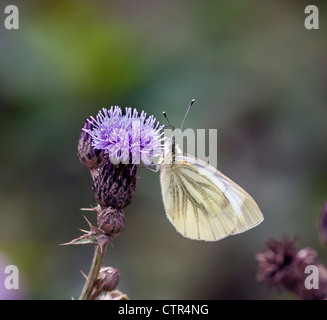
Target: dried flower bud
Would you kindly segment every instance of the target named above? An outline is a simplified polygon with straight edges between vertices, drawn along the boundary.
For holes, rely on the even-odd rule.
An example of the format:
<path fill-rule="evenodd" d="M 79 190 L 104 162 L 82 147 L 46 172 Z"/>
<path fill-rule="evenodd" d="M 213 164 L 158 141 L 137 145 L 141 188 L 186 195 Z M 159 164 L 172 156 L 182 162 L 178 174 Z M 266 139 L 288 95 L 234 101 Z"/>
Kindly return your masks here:
<path fill-rule="evenodd" d="M 104 154 L 104 151 L 97 149 L 93 148 L 92 145 L 92 138 L 89 133 L 85 132 L 83 129 L 87 129 L 87 130 L 91 129 L 92 125 L 87 121 L 86 121 L 81 132 L 80 137 L 78 143 L 78 150 L 77 154 L 79 158 L 79 159 L 84 166 L 90 170 L 94 170 L 94 169 L 98 168 Z"/>
<path fill-rule="evenodd" d="M 280 289 L 286 289 L 302 299 L 313 299 L 317 300 L 327 298 L 327 271 L 325 267 L 317 261 L 317 254 L 315 250 L 309 247 L 297 250 L 297 240 L 290 241 L 287 237 L 284 237 L 281 242 L 271 239 L 266 242 L 266 250 L 263 252 L 256 255 L 256 259 L 259 263 L 259 267 L 257 277 L 257 281 L 266 281 L 269 286 L 274 286 Z M 311 290 L 306 288 L 305 283 L 306 278 L 308 275 L 305 271 L 307 266 L 316 266 L 319 271 L 319 285 L 317 289 Z"/>
<path fill-rule="evenodd" d="M 323 245 L 327 246 L 327 201 L 324 205 L 322 213 L 320 220 L 320 240 Z"/>
<path fill-rule="evenodd" d="M 119 270 L 111 267 L 102 267 L 99 274 L 98 278 L 96 282 L 95 287 L 97 291 L 106 292 L 114 290 L 117 286 L 120 280 L 120 274 Z"/>
<path fill-rule="evenodd" d="M 99 274 L 94 286 L 92 293 L 89 300 L 93 300 L 97 298 L 101 293 L 105 292 L 109 292 L 115 289 L 118 284 L 120 280 L 120 272 L 116 269 L 109 267 L 102 267 L 100 270 Z"/>
<path fill-rule="evenodd" d="M 103 210 L 100 214 L 98 214 L 97 220 L 98 228 L 104 232 L 108 235 L 112 236 L 120 234 L 123 231 L 124 227 L 125 221 L 124 213 L 122 209 L 117 209 L 112 207 L 108 207 Z"/>
<path fill-rule="evenodd" d="M 297 250 L 296 249 L 296 241 L 291 241 L 285 236 L 281 242 L 273 239 L 269 239 L 266 243 L 266 251 L 256 254 L 256 259 L 259 263 L 259 267 L 257 275 L 257 281 L 266 281 L 270 287 L 271 286 L 278 285 L 281 279 L 285 277 L 283 276 L 288 273 L 293 261 L 295 258 Z"/>
<path fill-rule="evenodd" d="M 116 208 L 120 209 L 125 207 L 130 204 L 135 193 L 136 183 L 136 175 L 137 167 L 132 165 L 120 164 L 114 165 L 109 161 L 105 161 L 100 165 L 97 176 L 94 177 L 93 188 L 95 193 L 95 197 L 97 201 L 101 206 L 105 208 L 110 206 Z"/>

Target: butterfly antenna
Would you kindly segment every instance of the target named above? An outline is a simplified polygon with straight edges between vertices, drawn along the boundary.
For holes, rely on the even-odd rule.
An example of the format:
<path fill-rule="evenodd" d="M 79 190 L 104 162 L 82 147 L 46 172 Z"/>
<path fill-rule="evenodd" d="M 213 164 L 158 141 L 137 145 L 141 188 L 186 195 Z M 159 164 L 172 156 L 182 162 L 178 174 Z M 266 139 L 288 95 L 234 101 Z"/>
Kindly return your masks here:
<path fill-rule="evenodd" d="M 195 101 L 196 100 L 192 99 L 187 110 L 183 120 L 181 124 L 180 130 L 181 128 L 181 131 L 184 124 L 186 118 L 189 112 L 191 107 Z"/>
<path fill-rule="evenodd" d="M 175 127 L 173 126 L 172 126 L 167 116 L 165 111 L 163 111 L 163 115 L 166 119 L 169 125 L 169 127 L 171 127 L 174 131 Z"/>

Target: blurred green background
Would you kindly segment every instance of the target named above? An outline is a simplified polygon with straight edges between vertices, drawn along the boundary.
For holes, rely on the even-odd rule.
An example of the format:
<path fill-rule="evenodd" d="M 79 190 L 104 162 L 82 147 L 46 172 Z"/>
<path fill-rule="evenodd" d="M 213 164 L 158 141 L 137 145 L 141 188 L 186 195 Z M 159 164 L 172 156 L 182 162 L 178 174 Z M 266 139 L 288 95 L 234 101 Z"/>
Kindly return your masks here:
<path fill-rule="evenodd" d="M 95 204 L 89 172 L 80 164 L 76 155 L 77 143 L 82 123 L 90 115 L 95 116 L 100 108 L 114 105 L 134 107 L 155 115 L 163 124 L 162 110 L 166 111 L 172 123 L 179 126 L 190 100 L 194 98 L 196 102 L 185 124 L 185 128 L 218 128 L 218 168 L 243 187 L 255 198 L 266 219 L 261 225 L 247 232 L 216 243 L 197 242 L 183 238 L 168 221 L 163 208 L 158 174 L 141 168 L 134 202 L 124 210 L 127 220 L 125 232 L 113 241 L 114 248 L 108 247 L 104 264 L 120 269 L 121 281 L 118 288 L 132 299 L 293 299 L 288 293 L 279 294 L 254 280 L 258 266 L 253 256 L 264 248 L 264 243 L 270 236 L 280 240 L 283 234 L 300 236 L 300 246 L 311 246 L 318 250 L 320 261 L 327 263 L 327 251 L 320 245 L 317 233 L 319 216 L 327 196 L 327 40 L 327 2 L 317 2 L 320 12 L 320 30 L 304 29 L 304 11 L 307 1 L 264 1 L 260 0 L 206 1 L 126 1 L 83 1 L 79 0 L 51 1 L 1 1 L 0 30 L 0 150 L 0 254 L 8 263 L 17 265 L 20 272 L 20 296 L 30 299 L 68 299 L 79 296 L 84 283 L 80 270 L 88 272 L 93 254 L 92 246 L 63 247 L 58 245 L 81 235 L 77 228 L 88 228 L 80 208 Z M 4 9 L 7 4 L 16 4 L 20 11 L 20 29 L 8 31 L 4 27 Z M 92 212 L 84 213 L 94 223 L 96 218 Z"/>

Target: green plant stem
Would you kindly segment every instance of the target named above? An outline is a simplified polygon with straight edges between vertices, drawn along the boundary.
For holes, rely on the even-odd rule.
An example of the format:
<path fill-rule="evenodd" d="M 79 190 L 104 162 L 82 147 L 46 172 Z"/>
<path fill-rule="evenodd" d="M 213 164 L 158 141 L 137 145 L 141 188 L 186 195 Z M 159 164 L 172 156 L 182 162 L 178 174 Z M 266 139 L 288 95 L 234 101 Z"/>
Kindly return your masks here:
<path fill-rule="evenodd" d="M 105 250 L 105 248 L 102 248 L 102 251 L 99 246 L 96 246 L 92 263 L 87 279 L 81 294 L 79 298 L 79 300 L 90 300 L 95 283 L 98 277 L 102 262 Z"/>

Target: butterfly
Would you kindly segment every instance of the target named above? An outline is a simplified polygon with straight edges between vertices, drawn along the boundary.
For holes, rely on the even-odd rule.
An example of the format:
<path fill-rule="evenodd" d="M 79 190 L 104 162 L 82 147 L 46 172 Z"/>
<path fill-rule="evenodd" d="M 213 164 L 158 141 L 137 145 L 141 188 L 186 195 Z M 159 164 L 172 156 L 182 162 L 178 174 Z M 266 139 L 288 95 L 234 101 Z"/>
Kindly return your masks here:
<path fill-rule="evenodd" d="M 174 135 L 165 141 L 165 151 L 158 162 L 157 171 L 160 171 L 160 180 L 163 202 L 167 217 L 179 233 L 181 233 L 184 237 L 197 240 L 216 241 L 223 239 L 230 235 L 238 234 L 248 230 L 260 224 L 264 219 L 263 215 L 254 199 L 242 188 L 211 165 L 190 155 L 183 153 L 176 144 Z M 192 99 L 181 126 L 182 127 L 189 110 L 195 99 Z M 165 113 L 164 114 L 169 124 L 172 127 Z"/>

